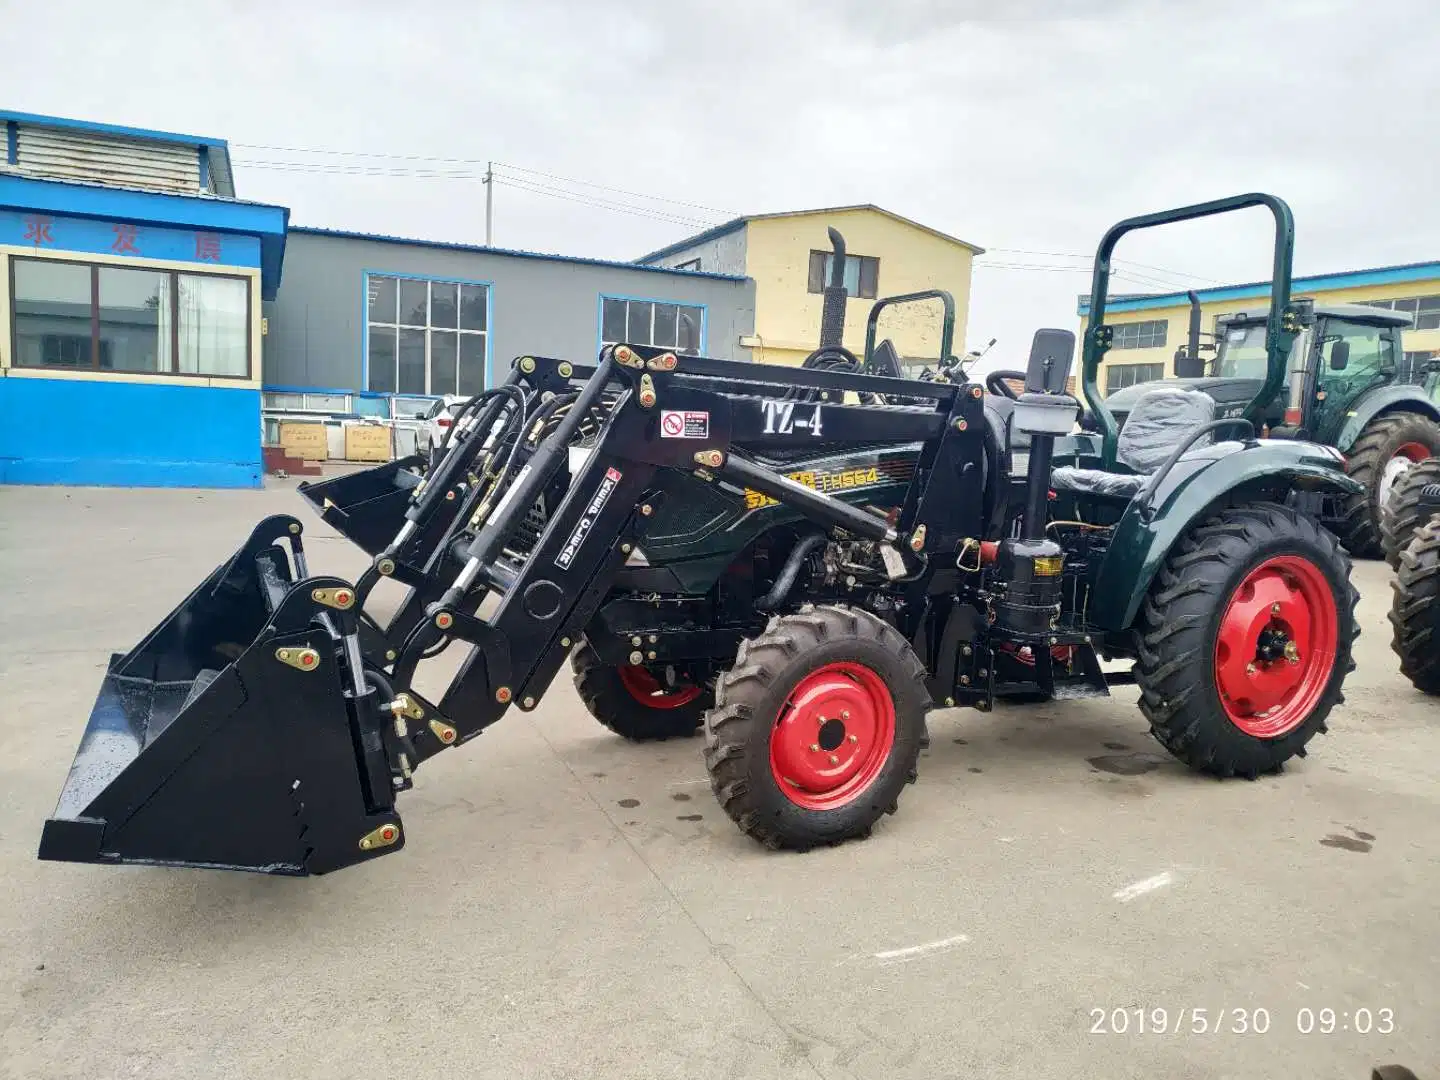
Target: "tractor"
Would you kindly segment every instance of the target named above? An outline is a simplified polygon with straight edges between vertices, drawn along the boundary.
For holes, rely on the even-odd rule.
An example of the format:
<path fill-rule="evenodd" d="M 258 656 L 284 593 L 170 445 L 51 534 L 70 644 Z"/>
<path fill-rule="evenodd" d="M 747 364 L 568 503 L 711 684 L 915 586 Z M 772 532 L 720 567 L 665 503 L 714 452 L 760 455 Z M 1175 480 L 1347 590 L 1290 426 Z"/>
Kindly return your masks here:
<path fill-rule="evenodd" d="M 1414 463 L 1440 455 L 1440 389 L 1431 370 L 1404 375 L 1402 332 L 1412 321 L 1408 314 L 1365 305 L 1317 303 L 1310 299 L 1292 300 L 1301 329 L 1295 336 L 1279 393 L 1271 397 L 1263 413 L 1249 407 L 1266 380 L 1269 363 L 1268 309 L 1238 311 L 1218 319 L 1213 342 L 1201 342 L 1199 299 L 1192 291 L 1189 341 L 1176 353 L 1175 368 L 1178 378 L 1166 384 L 1192 386 L 1213 398 L 1220 417 L 1246 415 L 1270 437 L 1309 440 L 1338 448 L 1346 457 L 1346 471 L 1363 486 L 1358 494 L 1328 498 L 1320 510 L 1322 524 L 1337 534 L 1353 556 L 1367 558 L 1381 555 L 1384 510 L 1396 482 Z M 1140 397 L 1159 384 L 1148 381 L 1114 392 L 1106 400 L 1121 423 Z"/>
<path fill-rule="evenodd" d="M 804 368 L 690 357 L 647 345 L 605 345 L 592 368 L 552 358 L 520 357 L 505 382 L 465 403 L 432 467 L 417 459 L 310 486 L 305 497 L 373 559 L 356 583 L 309 568 L 297 517 L 269 517 L 132 650 L 112 657 L 38 854 L 49 861 L 219 867 L 282 875 L 322 874 L 399 852 L 406 840 L 399 804 L 428 758 L 469 745 L 513 708 L 534 711 L 566 662 L 595 719 L 633 740 L 701 733 L 713 795 L 737 828 L 767 848 L 807 849 L 867 836 L 916 780 L 931 710 L 955 706 L 990 712 L 997 701 L 1106 698 L 1114 685 L 1139 684 L 1140 710 L 1155 740 L 1193 770 L 1222 778 L 1271 774 L 1306 752 L 1341 700 L 1357 627 L 1349 558 L 1336 538 L 1296 508 L 1306 500 L 1361 493 L 1334 448 L 1295 438 L 1261 438 L 1254 425 L 1279 389 L 1303 313 L 1288 298 L 1293 219 L 1283 200 L 1253 193 L 1129 219 L 1110 228 L 1099 247 L 1080 381 L 1100 430 L 1075 433 L 1081 402 L 1065 392 L 1076 344 L 1069 330 L 1036 331 L 1021 392 L 991 378 L 978 383 L 945 347 L 927 379 L 874 374 L 833 340 Z M 1103 320 L 1113 249 L 1128 232 L 1255 206 L 1268 207 L 1277 227 L 1265 381 L 1243 417 L 1217 418 L 1212 397 L 1184 386 L 1159 386 L 1135 403 L 1121 431 L 1095 385 L 1111 332 Z M 417 690 L 416 671 L 453 646 L 465 655 L 438 701 Z M 410 587 L 406 600 L 383 622 L 365 609 L 377 582 L 389 578 Z"/>
<path fill-rule="evenodd" d="M 1432 462 L 1424 462 L 1406 475 L 1387 510 L 1387 553 L 1395 551 L 1391 610 L 1387 616 L 1392 628 L 1392 650 L 1400 657 L 1402 674 L 1419 690 L 1430 695 L 1440 695 L 1440 475 L 1436 475 Z"/>

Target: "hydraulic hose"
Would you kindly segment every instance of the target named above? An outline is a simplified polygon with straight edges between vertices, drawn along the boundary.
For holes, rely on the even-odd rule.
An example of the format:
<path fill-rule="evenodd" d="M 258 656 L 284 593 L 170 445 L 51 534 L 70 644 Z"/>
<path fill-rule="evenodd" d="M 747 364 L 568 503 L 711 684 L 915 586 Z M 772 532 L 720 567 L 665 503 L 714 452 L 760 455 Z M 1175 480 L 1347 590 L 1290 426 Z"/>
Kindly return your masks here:
<path fill-rule="evenodd" d="M 812 532 L 800 539 L 792 549 L 779 575 L 768 592 L 755 601 L 755 607 L 760 610 L 774 610 L 784 602 L 794 585 L 805 559 L 827 541 L 824 533 Z"/>

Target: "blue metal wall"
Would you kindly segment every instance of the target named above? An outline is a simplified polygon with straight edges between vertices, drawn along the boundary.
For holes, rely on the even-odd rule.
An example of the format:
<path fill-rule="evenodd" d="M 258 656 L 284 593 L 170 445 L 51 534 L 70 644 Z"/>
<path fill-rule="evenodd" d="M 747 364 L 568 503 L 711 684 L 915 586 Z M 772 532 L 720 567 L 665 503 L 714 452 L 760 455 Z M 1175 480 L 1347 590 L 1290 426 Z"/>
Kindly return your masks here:
<path fill-rule="evenodd" d="M 228 488 L 261 487 L 259 390 L 105 380 L 55 379 L 15 376 L 0 379 L 0 483 Z"/>

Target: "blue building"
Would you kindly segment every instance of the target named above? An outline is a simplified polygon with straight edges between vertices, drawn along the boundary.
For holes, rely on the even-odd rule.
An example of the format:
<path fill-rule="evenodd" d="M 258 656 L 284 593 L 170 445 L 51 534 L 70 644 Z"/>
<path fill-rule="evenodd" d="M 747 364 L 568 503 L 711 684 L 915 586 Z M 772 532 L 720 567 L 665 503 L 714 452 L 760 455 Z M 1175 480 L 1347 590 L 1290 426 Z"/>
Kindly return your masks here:
<path fill-rule="evenodd" d="M 262 302 L 274 299 L 280 283 L 289 210 L 237 199 L 225 140 L 0 111 L 0 483 L 243 487 L 261 484 Z"/>

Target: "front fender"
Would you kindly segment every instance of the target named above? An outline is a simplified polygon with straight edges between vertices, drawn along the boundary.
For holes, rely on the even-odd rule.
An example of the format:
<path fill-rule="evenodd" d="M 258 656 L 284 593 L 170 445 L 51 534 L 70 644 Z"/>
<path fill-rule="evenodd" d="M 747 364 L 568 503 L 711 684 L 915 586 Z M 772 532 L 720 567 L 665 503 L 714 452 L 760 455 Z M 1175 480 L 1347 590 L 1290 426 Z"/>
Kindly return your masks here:
<path fill-rule="evenodd" d="M 1162 481 L 1151 502 L 1156 511 L 1147 518 L 1140 509 L 1141 497 L 1134 498 L 1116 527 L 1106 555 L 1094 576 L 1087 620 L 1104 630 L 1119 631 L 1131 626 L 1155 576 L 1174 544 L 1212 505 L 1237 489 L 1246 488 L 1247 496 L 1284 501 L 1286 493 L 1294 489 L 1358 495 L 1364 488 L 1341 471 L 1341 459 L 1337 451 L 1315 443 L 1266 439 L 1248 445 L 1230 440 L 1188 452 Z"/>
<path fill-rule="evenodd" d="M 1359 437 L 1364 428 L 1378 415 L 1384 412 L 1397 411 L 1414 411 L 1440 423 L 1440 410 L 1418 387 L 1410 385 L 1384 387 L 1365 394 L 1346 411 L 1345 420 L 1333 443 L 1341 452 L 1347 452 Z"/>

